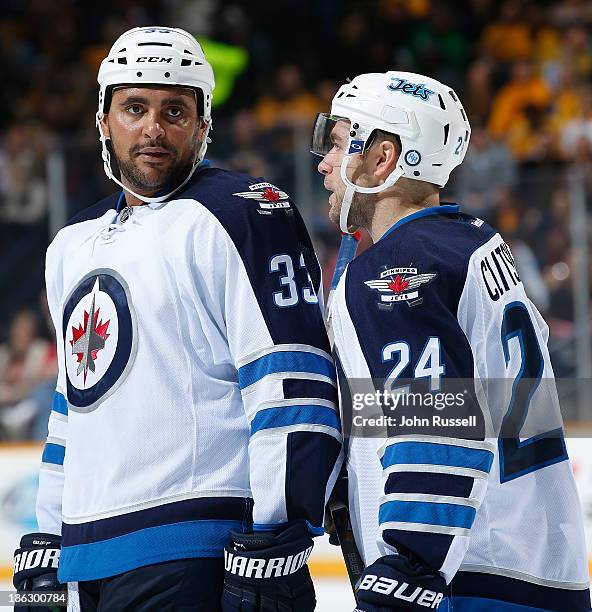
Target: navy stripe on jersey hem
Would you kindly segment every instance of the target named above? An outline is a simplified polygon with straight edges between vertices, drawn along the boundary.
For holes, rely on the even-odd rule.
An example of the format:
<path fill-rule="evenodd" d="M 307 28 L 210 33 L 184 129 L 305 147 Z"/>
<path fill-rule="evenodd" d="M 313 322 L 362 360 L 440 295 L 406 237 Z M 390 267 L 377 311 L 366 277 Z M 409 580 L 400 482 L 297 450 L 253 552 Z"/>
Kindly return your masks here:
<path fill-rule="evenodd" d="M 58 572 L 58 578 L 61 583 L 79 581 L 94 580 L 117 575 L 145 565 L 185 558 L 221 557 L 231 530 L 244 532 L 248 529 L 243 522 L 226 520 L 204 520 L 187 522 L 144 529 L 108 540 L 93 543 L 62 547 Z"/>
<path fill-rule="evenodd" d="M 290 526 L 293 522 L 286 522 L 282 523 L 266 524 L 253 523 L 253 532 L 280 532 Z M 325 531 L 324 527 L 316 527 L 308 521 L 304 521 L 310 534 L 314 536 L 324 535 Z"/>
<path fill-rule="evenodd" d="M 575 590 L 547 587 L 508 577 L 478 572 L 467 572 L 459 571 L 454 578 L 450 586 L 450 590 L 452 598 L 465 597 L 494 600 L 499 600 L 503 595 L 503 601 L 516 604 L 560 612 L 582 612 L 590 610 L 590 594 L 589 589 Z"/>
<path fill-rule="evenodd" d="M 506 602 L 499 600 L 468 597 L 453 597 L 452 600 L 444 599 L 438 609 L 441 612 L 550 612 L 540 607 L 525 606 Z"/>
<path fill-rule="evenodd" d="M 253 499 L 248 498 L 230 497 L 216 498 L 212 497 L 186 500 L 160 505 L 156 507 L 80 524 L 72 524 L 62 523 L 62 546 L 67 547 L 94 543 L 129 534 L 138 530 L 188 521 L 221 520 L 241 521 L 250 524 L 252 520 Z"/>

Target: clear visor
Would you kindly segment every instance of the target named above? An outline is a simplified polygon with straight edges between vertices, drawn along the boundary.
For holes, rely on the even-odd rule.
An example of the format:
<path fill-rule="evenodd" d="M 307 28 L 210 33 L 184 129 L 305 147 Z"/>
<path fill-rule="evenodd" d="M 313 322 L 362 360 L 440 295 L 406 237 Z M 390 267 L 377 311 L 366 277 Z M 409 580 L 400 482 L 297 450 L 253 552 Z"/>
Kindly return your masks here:
<path fill-rule="evenodd" d="M 351 124 L 350 120 L 346 118 L 325 113 L 318 113 L 313 128 L 311 144 L 311 153 L 323 157 L 334 150 L 342 149 L 347 146 Z"/>

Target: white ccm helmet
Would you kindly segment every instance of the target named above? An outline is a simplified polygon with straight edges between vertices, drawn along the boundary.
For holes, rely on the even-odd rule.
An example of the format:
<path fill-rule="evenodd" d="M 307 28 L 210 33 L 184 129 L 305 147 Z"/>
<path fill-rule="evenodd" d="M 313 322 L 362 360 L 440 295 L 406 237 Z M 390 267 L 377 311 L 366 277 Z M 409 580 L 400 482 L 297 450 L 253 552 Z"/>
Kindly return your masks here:
<path fill-rule="evenodd" d="M 211 112 L 213 90 L 215 85 L 213 70 L 207 61 L 200 45 L 192 35 L 182 29 L 163 27 L 137 27 L 126 32 L 119 37 L 101 63 L 97 79 L 100 86 L 96 124 L 99 131 L 105 172 L 110 179 L 144 202 L 158 203 L 166 200 L 190 179 L 199 163 L 203 160 L 209 140 L 208 135 L 212 125 Z M 183 182 L 172 191 L 163 196 L 155 197 L 141 196 L 125 186 L 114 176 L 111 159 L 112 148 L 101 127 L 101 121 L 108 110 L 113 87 L 127 85 L 161 85 L 182 86 L 195 89 L 199 110 L 207 124 L 206 131 L 189 174 Z"/>
<path fill-rule="evenodd" d="M 348 232 L 347 218 L 354 193 L 378 193 L 392 186 L 401 177 L 433 183 L 441 187 L 447 183 L 451 171 L 463 161 L 469 141 L 471 130 L 466 114 L 455 92 L 449 87 L 432 78 L 409 72 L 390 71 L 385 73 L 375 73 L 359 75 L 350 82 L 341 86 L 333 99 L 330 114 L 322 113 L 317 116 L 313 131 L 311 152 L 324 157 L 332 148 L 331 133 L 337 122 L 345 120 L 349 123 L 349 136 L 340 170 L 340 176 L 346 186 L 340 217 L 340 227 L 343 232 Z M 383 184 L 376 187 L 362 187 L 351 182 L 346 173 L 348 166 L 354 155 L 362 155 L 373 131 L 378 129 L 396 135 L 400 138 L 401 152 L 395 168 Z"/>

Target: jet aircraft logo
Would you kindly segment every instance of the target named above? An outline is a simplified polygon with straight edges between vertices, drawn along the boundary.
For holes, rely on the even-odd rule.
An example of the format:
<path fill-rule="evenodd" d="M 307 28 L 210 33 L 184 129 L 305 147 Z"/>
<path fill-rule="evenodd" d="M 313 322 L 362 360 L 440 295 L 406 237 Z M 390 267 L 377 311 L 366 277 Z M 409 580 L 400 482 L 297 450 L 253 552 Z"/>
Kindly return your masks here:
<path fill-rule="evenodd" d="M 258 183 L 249 186 L 249 191 L 245 192 L 236 192 L 231 195 L 257 201 L 261 209 L 270 210 L 277 208 L 281 208 L 285 209 L 290 207 L 289 197 L 287 193 L 279 189 L 272 184 L 267 182 Z"/>
<path fill-rule="evenodd" d="M 103 322 L 99 320 L 100 308 L 95 308 L 95 295 L 93 295 L 90 308 L 90 312 L 84 311 L 84 320 L 83 325 L 79 324 L 77 328 L 72 327 L 72 339 L 70 343 L 72 347 L 72 354 L 77 356 L 78 366 L 77 371 L 77 375 L 83 373 L 85 384 L 87 377 L 88 371 L 95 372 L 95 361 L 97 360 L 98 352 L 105 347 L 105 343 L 109 335 L 107 332 L 109 326 L 110 320 Z"/>
<path fill-rule="evenodd" d="M 410 307 L 422 302 L 423 298 L 419 294 L 419 287 L 430 282 L 438 275 L 435 273 L 419 273 L 416 267 L 394 267 L 382 271 L 377 279 L 369 280 L 363 283 L 371 289 L 380 292 L 380 302 L 383 304 L 388 304 L 392 306 L 393 303 L 406 302 Z"/>

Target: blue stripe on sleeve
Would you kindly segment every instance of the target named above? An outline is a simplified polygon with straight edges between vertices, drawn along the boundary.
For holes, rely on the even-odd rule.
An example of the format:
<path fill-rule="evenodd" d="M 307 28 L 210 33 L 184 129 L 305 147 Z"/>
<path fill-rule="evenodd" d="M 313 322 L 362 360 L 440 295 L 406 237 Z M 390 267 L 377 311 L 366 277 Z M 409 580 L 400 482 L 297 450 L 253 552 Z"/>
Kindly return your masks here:
<path fill-rule="evenodd" d="M 470 529 L 476 516 L 476 511 L 474 507 L 445 503 L 401 501 L 390 501 L 381 505 L 379 511 L 379 524 L 392 521 L 396 522 L 417 523 Z"/>
<path fill-rule="evenodd" d="M 279 372 L 302 372 L 320 374 L 328 377 L 335 381 L 336 377 L 334 366 L 331 361 L 320 355 L 303 351 L 277 351 L 263 356 L 239 368 L 239 385 L 241 389 L 245 388 L 255 383 L 266 375 Z"/>
<path fill-rule="evenodd" d="M 56 391 L 53 396 L 52 409 L 54 411 L 67 416 L 68 414 L 68 407 L 67 402 L 63 394 Z"/>
<path fill-rule="evenodd" d="M 493 452 L 486 450 L 469 448 L 460 446 L 427 442 L 407 441 L 409 442 L 398 442 L 387 447 L 381 461 L 383 468 L 399 464 L 427 464 L 469 468 L 489 473 L 493 460 Z"/>
<path fill-rule="evenodd" d="M 313 405 L 296 405 L 283 407 L 265 409 L 258 412 L 251 423 L 251 436 L 260 430 L 281 427 L 302 424 L 311 424 L 326 425 L 340 431 L 340 424 L 335 410 L 325 406 Z"/>
<path fill-rule="evenodd" d="M 45 446 L 42 457 L 42 462 L 46 463 L 50 463 L 58 465 L 63 465 L 64 461 L 65 451 L 65 447 L 61 445 L 47 442 Z"/>

